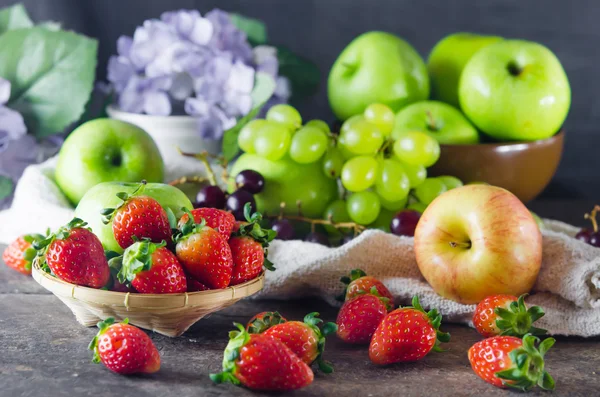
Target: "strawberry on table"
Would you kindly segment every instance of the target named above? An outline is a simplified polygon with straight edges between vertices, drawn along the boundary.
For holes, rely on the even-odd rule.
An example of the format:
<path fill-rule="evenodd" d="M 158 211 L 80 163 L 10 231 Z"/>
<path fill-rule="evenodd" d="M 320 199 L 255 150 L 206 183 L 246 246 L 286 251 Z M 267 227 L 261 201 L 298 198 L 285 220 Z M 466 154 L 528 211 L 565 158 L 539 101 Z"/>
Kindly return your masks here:
<path fill-rule="evenodd" d="M 199 224 L 204 220 L 207 226 L 217 230 L 225 239 L 229 239 L 236 222 L 235 217 L 229 212 L 213 208 L 209 208 L 198 208 L 191 211 L 195 223 Z M 179 220 L 178 225 L 181 228 L 186 223 L 189 218 L 188 214 L 184 214 Z"/>
<path fill-rule="evenodd" d="M 555 384 L 553 379 L 545 369 L 544 357 L 546 353 L 555 343 L 555 339 L 549 337 L 539 344 L 539 338 L 528 334 L 521 339 L 513 336 L 495 336 L 476 343 L 468 350 L 468 357 L 474 372 L 485 381 L 495 386 L 503 388 L 512 388 L 527 392 L 536 385 L 546 390 L 553 390 Z M 539 347 L 535 346 L 538 341 Z"/>
<path fill-rule="evenodd" d="M 299 389 L 312 383 L 314 375 L 310 367 L 297 356 L 281 341 L 271 336 L 263 334 L 249 334 L 241 324 L 235 324 L 238 330 L 230 332 L 230 340 L 224 352 L 223 372 L 216 374 L 211 374 L 210 378 L 216 383 L 230 382 L 235 385 L 242 385 L 250 389 L 265 391 L 287 391 Z"/>
<path fill-rule="evenodd" d="M 175 238 L 176 245 L 175 249 L 176 255 L 187 274 L 188 274 L 199 281 L 210 289 L 219 289 L 227 287 L 230 283 L 232 277 L 233 265 L 232 253 L 226 239 L 218 232 L 214 229 L 207 226 L 204 220 L 199 224 L 194 223 L 193 216 L 188 216 L 187 220 L 180 228 L 177 232 Z"/>
<path fill-rule="evenodd" d="M 137 292 L 144 293 L 158 294 L 173 293 L 182 293 L 187 291 L 186 276 L 183 269 L 176 256 L 164 246 L 167 244 L 164 242 L 157 244 L 145 239 L 137 242 L 127 248 L 122 256 L 111 260 L 111 267 L 114 260 L 120 262 L 120 269 L 117 275 L 118 281 L 122 284 L 131 285 Z"/>
<path fill-rule="evenodd" d="M 389 313 L 378 326 L 371 340 L 369 348 L 369 356 L 372 362 L 378 365 L 386 365 L 401 362 L 417 361 L 426 356 L 431 350 L 440 351 L 439 342 L 449 342 L 450 335 L 439 330 L 442 318 L 437 309 L 433 309 L 426 313 L 420 305 L 418 297 L 415 296 L 412 301 L 412 306 L 397 309 Z"/>
<path fill-rule="evenodd" d="M 336 322 L 338 327 L 337 332 L 338 337 L 345 342 L 355 344 L 368 344 L 373 334 L 388 312 L 388 306 L 389 302 L 386 298 L 382 298 L 372 294 L 364 294 L 356 297 L 344 303 L 338 314 Z"/>
<path fill-rule="evenodd" d="M 146 373 L 152 373 L 157 372 L 160 368 L 160 355 L 154 344 L 147 334 L 136 327 L 128 324 L 128 318 L 120 323 L 115 323 L 114 318 L 110 317 L 105 320 L 98 323 L 99 332 L 93 339 L 89 345 L 89 349 L 94 352 L 94 356 L 93 360 L 96 364 L 102 362 L 109 370 L 121 374 Z"/>
<path fill-rule="evenodd" d="M 531 325 L 545 314 L 542 308 L 538 306 L 533 306 L 528 309 L 523 301 L 528 294 L 524 294 L 519 297 L 508 295 L 496 295 L 487 297 L 477 305 L 476 309 L 473 316 L 473 323 L 476 329 L 482 336 L 487 337 L 503 335 L 522 337 L 526 334 L 539 335 L 544 335 L 548 331 Z"/>
<path fill-rule="evenodd" d="M 33 241 L 39 241 L 44 239 L 43 235 L 35 234 L 31 234 L 29 235 L 24 235 L 19 237 L 10 244 L 3 252 L 2 257 L 4 263 L 13 269 L 25 275 L 31 275 L 31 270 L 32 262 L 36 255 L 36 250 L 32 246 Z"/>
<path fill-rule="evenodd" d="M 253 316 L 248 322 L 246 326 L 246 330 L 250 333 L 261 333 L 265 331 L 271 327 L 275 325 L 283 323 L 287 321 L 279 312 L 264 311 Z"/>
<path fill-rule="evenodd" d="M 342 301 L 348 301 L 361 294 L 370 293 L 370 292 L 374 286 L 375 288 L 379 295 L 379 296 L 387 298 L 393 305 L 394 299 L 392 294 L 382 282 L 371 276 L 367 276 L 363 270 L 359 269 L 355 269 L 351 271 L 350 276 L 344 276 L 339 280 L 347 286 L 343 294 L 338 299 Z"/>
<path fill-rule="evenodd" d="M 264 332 L 265 335 L 270 335 L 284 343 L 290 349 L 303 361 L 309 365 L 316 361 L 320 369 L 325 373 L 329 373 L 333 372 L 332 366 L 322 358 L 323 353 L 327 336 L 337 331 L 337 325 L 331 322 L 324 324 L 321 330 L 318 324 L 323 322 L 318 317 L 319 313 L 313 312 L 305 316 L 303 322 L 297 321 L 288 321 L 277 325 L 273 325 Z"/>
<path fill-rule="evenodd" d="M 116 208 L 106 208 L 102 210 L 103 222 L 106 225 L 112 221 L 112 228 L 115 239 L 121 248 L 125 249 L 131 245 L 136 241 L 146 238 L 150 239 L 152 242 L 159 243 L 163 241 L 170 242 L 172 238 L 172 233 L 170 224 L 169 215 L 162 207 L 158 201 L 151 197 L 142 195 L 146 182 L 142 181 L 137 189 L 131 195 L 124 192 L 117 193 L 117 197 L 124 202 Z M 172 221 L 174 224 L 174 216 L 172 216 Z"/>
<path fill-rule="evenodd" d="M 75 218 L 66 225 L 58 229 L 57 233 L 51 233 L 42 240 L 33 242 L 32 246 L 38 251 L 37 255 L 41 257 L 41 265 L 60 279 L 73 284 L 95 288 L 103 288 L 110 280 L 110 269 L 100 240 L 86 227 L 87 223 L 77 218 Z"/>

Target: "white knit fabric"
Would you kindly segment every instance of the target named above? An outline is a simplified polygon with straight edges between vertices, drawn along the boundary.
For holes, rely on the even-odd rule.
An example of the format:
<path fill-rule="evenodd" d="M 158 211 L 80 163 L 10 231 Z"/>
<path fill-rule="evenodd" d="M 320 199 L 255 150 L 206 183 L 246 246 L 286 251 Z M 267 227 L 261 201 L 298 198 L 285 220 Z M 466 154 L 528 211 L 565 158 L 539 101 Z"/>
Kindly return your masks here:
<path fill-rule="evenodd" d="M 362 268 L 366 273 L 381 279 L 397 298 L 397 304 L 408 304 L 413 295 L 418 295 L 426 308 L 435 307 L 441 311 L 447 321 L 469 324 L 475 306 L 461 304 L 442 298 L 436 294 L 420 275 L 413 251 L 413 239 L 393 236 L 377 230 L 368 230 L 349 243 L 337 248 L 329 248 L 316 244 L 299 241 L 274 241 L 269 252 L 269 257 L 278 269 L 267 274 L 266 286 L 256 298 L 288 299 L 314 296 L 321 297 L 331 304 L 340 304 L 333 299 L 344 290 L 339 278 L 356 268 Z M 578 229 L 561 222 L 546 220 L 547 229 L 543 234 L 543 263 L 537 282 L 527 303 L 542 306 L 547 313 L 537 324 L 553 334 L 587 336 L 600 335 L 600 250 L 572 238 Z M 46 163 L 28 168 L 17 186 L 14 203 L 10 210 L 0 212 L 0 242 L 8 243 L 22 233 L 43 232 L 47 227 L 56 228 L 68 222 L 73 217 L 73 210 L 51 178 L 55 161 L 51 159 Z M 196 162 L 178 163 L 167 167 L 167 178 L 171 179 L 184 174 L 197 174 L 203 171 Z"/>

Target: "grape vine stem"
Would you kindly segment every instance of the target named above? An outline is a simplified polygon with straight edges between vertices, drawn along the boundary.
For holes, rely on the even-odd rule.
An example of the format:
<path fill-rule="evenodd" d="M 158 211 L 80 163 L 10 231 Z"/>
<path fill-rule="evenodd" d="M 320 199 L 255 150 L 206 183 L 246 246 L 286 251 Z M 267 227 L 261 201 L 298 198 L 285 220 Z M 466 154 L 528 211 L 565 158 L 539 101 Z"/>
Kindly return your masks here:
<path fill-rule="evenodd" d="M 311 224 L 311 226 L 318 225 L 326 225 L 331 226 L 337 229 L 341 229 L 345 228 L 353 230 L 355 235 L 357 235 L 364 231 L 366 227 L 353 222 L 333 222 L 331 217 L 328 219 L 313 219 L 298 215 L 284 215 L 280 214 L 275 216 L 268 216 L 269 218 L 274 219 L 280 219 L 284 218 L 290 220 L 303 222 Z"/>
<path fill-rule="evenodd" d="M 598 232 L 598 224 L 596 218 L 598 211 L 600 211 L 600 206 L 596 204 L 590 213 L 586 213 L 584 216 L 585 219 L 589 219 L 591 221 L 593 228 L 594 233 Z"/>
<path fill-rule="evenodd" d="M 188 177 L 188 179 L 183 182 L 174 184 L 179 184 L 189 182 L 202 183 L 208 181 L 212 185 L 218 186 L 216 175 L 209 162 L 208 159 L 216 159 L 220 166 L 221 164 L 222 170 L 220 177 L 222 181 L 226 186 L 229 181 L 229 175 L 227 170 L 228 162 L 223 156 L 214 155 L 205 151 L 198 153 L 191 153 L 182 151 L 178 146 L 177 150 L 182 156 L 194 158 L 202 162 L 207 172 L 207 177 L 202 181 L 203 177 Z M 174 181 L 172 182 L 177 182 L 185 179 L 185 177 Z"/>

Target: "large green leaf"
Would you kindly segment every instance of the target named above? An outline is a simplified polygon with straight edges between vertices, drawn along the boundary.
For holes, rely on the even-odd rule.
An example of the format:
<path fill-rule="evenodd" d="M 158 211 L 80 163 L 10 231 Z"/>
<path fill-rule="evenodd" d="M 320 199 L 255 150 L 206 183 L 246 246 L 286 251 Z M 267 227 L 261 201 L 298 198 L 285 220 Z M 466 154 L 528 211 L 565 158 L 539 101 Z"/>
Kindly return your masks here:
<path fill-rule="evenodd" d="M 252 110 L 245 116 L 233 127 L 225 132 L 223 139 L 222 149 L 223 155 L 228 161 L 232 160 L 239 152 L 239 147 L 237 141 L 240 130 L 250 121 L 256 117 L 269 98 L 272 96 L 276 86 L 274 79 L 266 73 L 258 72 L 255 77 L 255 84 L 251 94 L 253 106 Z"/>
<path fill-rule="evenodd" d="M 267 30 L 265 25 L 262 21 L 255 19 L 246 17 L 239 14 L 234 13 L 230 13 L 230 17 L 233 23 L 237 28 L 246 33 L 246 35 L 251 45 L 255 46 L 265 44 L 267 40 Z"/>
<path fill-rule="evenodd" d="M 42 137 L 61 132 L 70 124 L 79 119 L 90 96 L 93 86 L 96 63 L 97 41 L 72 32 L 47 30 L 44 26 L 35 28 L 11 30 L 0 36 L 0 76 L 11 81 L 11 96 L 8 105 L 23 115 L 29 131 L 38 137 Z"/>
<path fill-rule="evenodd" d="M 299 99 L 316 94 L 320 80 L 320 72 L 316 65 L 310 61 L 295 54 L 285 47 L 277 46 L 277 55 L 279 63 L 279 74 L 288 78 L 290 81 L 292 89 L 292 100 Z"/>
<path fill-rule="evenodd" d="M 22 4 L 19 3 L 12 6 L 0 9 L 0 34 L 1 34 L 7 31 L 15 29 L 32 27 L 34 25 L 27 12 L 25 8 Z"/>

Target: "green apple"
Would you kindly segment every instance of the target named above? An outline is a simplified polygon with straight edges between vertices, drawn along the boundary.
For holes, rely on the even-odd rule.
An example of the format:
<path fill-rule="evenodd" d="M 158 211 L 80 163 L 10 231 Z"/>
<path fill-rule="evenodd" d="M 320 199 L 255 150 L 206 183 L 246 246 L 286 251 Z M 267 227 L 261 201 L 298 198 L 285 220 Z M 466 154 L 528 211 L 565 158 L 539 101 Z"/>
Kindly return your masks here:
<path fill-rule="evenodd" d="M 123 202 L 116 195 L 120 192 L 132 193 L 139 187 L 139 183 L 105 182 L 96 185 L 87 191 L 79 203 L 75 210 L 75 216 L 87 222 L 89 226 L 98 237 L 102 243 L 105 249 L 121 253 L 124 250 L 119 246 L 114 237 L 112 229 L 112 222 L 106 225 L 102 221 L 101 210 L 105 208 L 115 208 Z M 143 189 L 142 194 L 156 199 L 161 205 L 165 209 L 169 208 L 178 219 L 183 215 L 182 207 L 190 210 L 193 208 L 189 199 L 182 191 L 175 187 L 166 184 L 158 183 L 148 183 Z"/>
<path fill-rule="evenodd" d="M 481 35 L 460 32 L 447 36 L 437 43 L 431 52 L 428 59 L 427 66 L 431 84 L 432 98 L 459 107 L 458 87 L 461 74 L 464 67 L 472 56 L 480 49 L 491 44 L 502 40 L 502 37 Z"/>
<path fill-rule="evenodd" d="M 425 65 L 421 57 L 412 46 L 400 38 L 392 34 L 383 32 L 374 31 L 362 34 L 353 40 L 342 52 L 333 65 L 328 78 L 328 95 L 331 108 L 339 120 L 345 120 L 352 116 L 363 112 L 367 106 L 373 103 L 380 103 L 389 106 L 393 111 L 397 111 L 408 104 L 421 100 L 427 99 L 429 95 L 429 81 Z"/>
<path fill-rule="evenodd" d="M 571 93 L 568 79 L 560 62 L 550 50 L 541 44 L 520 40 L 504 40 L 483 48 L 474 55 L 464 68 L 459 85 L 459 95 L 461 107 L 467 116 L 481 131 L 498 140 L 530 141 L 543 139 L 553 136 L 561 127 L 569 110 L 571 99 Z"/>
<path fill-rule="evenodd" d="M 118 120 L 102 118 L 89 121 L 81 125 L 71 133 L 64 143 L 60 151 L 55 172 L 55 180 L 63 192 L 75 206 L 90 188 L 101 182 L 117 181 L 124 182 L 137 182 L 144 180 L 151 182 L 162 182 L 164 173 L 163 160 L 155 143 L 145 131 L 134 125 Z"/>
<path fill-rule="evenodd" d="M 436 139 L 441 144 L 474 144 L 479 142 L 479 136 L 477 130 L 465 116 L 457 109 L 445 103 L 437 101 L 421 101 L 410 105 L 399 111 L 396 117 L 395 125 L 392 135 L 395 140 L 404 133 L 411 131 L 421 131 Z"/>
<path fill-rule="evenodd" d="M 269 160 L 254 154 L 246 153 L 239 157 L 233 166 L 230 173 L 233 177 L 243 170 L 251 169 L 258 172 L 265 178 L 265 186 L 262 192 L 254 196 L 256 201 L 258 211 L 274 215 L 280 212 L 280 203 L 285 203 L 285 214 L 298 214 L 297 201 L 301 202 L 301 210 L 303 215 L 312 218 L 321 218 L 328 204 L 337 198 L 337 186 L 336 181 L 327 177 L 323 172 L 320 162 L 308 164 L 299 164 L 290 159 L 288 154 L 282 159 L 275 161 Z"/>

